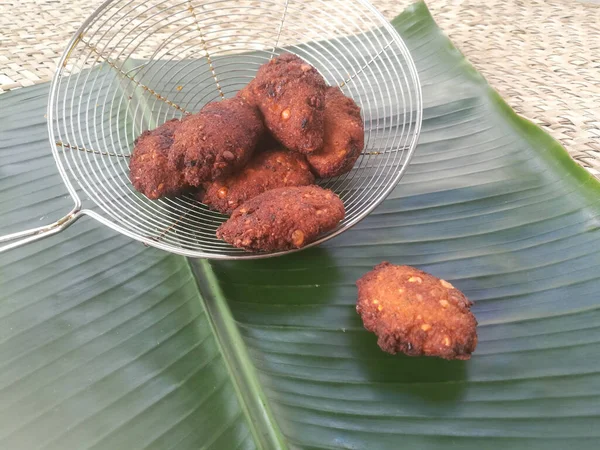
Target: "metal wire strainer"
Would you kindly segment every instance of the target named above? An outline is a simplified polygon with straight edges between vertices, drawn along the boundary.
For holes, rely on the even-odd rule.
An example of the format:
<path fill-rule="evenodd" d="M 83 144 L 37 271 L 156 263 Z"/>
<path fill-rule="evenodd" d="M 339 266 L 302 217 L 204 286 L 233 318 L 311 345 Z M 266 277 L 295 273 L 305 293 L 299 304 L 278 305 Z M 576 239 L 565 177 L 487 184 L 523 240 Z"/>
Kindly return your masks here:
<path fill-rule="evenodd" d="M 422 108 L 420 85 L 414 64 L 401 38 L 383 16 L 364 0 L 323 1 L 265 0 L 261 1 L 139 0 L 110 0 L 101 5 L 82 25 L 65 50 L 52 83 L 47 115 L 51 147 L 60 173 L 75 204 L 70 213 L 53 224 L 1 237 L 0 242 L 8 242 L 0 251 L 7 250 L 63 230 L 85 214 L 116 230 L 145 244 L 187 256 L 227 259 L 255 258 L 285 253 L 248 254 L 216 239 L 215 230 L 226 218 L 196 202 L 191 196 L 151 201 L 135 191 L 128 180 L 128 164 L 134 140 L 143 130 L 154 127 L 172 118 L 196 112 L 206 103 L 232 96 L 253 78 L 259 66 L 280 53 L 293 52 L 316 67 L 330 85 L 338 85 L 360 105 L 365 125 L 365 149 L 353 170 L 348 174 L 319 182 L 321 186 L 331 189 L 340 196 L 346 206 L 346 217 L 338 227 L 311 245 L 319 244 L 343 232 L 362 219 L 380 203 L 398 183 L 416 146 L 421 124 Z"/>

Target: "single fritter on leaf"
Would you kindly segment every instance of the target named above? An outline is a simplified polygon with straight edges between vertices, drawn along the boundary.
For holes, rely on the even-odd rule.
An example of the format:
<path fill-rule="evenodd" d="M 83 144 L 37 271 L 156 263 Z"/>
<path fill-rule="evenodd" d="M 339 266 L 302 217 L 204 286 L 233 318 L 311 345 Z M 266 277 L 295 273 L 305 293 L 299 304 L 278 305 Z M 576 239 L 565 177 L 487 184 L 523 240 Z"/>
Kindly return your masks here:
<path fill-rule="evenodd" d="M 477 322 L 470 310 L 471 303 L 464 294 L 447 282 L 413 267 L 393 265 L 384 261 L 357 281 L 358 293 L 357 311 L 360 315 L 366 329 L 375 333 L 378 337 L 378 344 L 381 349 L 392 354 L 399 352 L 412 356 L 435 356 L 447 359 L 469 359 L 477 344 L 476 326 Z"/>
<path fill-rule="evenodd" d="M 314 67 L 293 54 L 283 54 L 260 67 L 255 78 L 237 95 L 257 105 L 262 113 L 266 126 L 278 141 L 288 148 L 299 152 L 308 154 L 321 148 L 323 144 L 324 126 L 324 105 L 326 84 L 323 78 Z"/>
<path fill-rule="evenodd" d="M 169 160 L 172 167 L 183 172 L 186 182 L 193 186 L 198 186 L 202 183 L 227 175 L 240 168 L 248 161 L 264 129 L 262 121 L 256 108 L 241 98 L 237 97 L 207 104 L 199 113 L 185 117 L 175 132 L 173 145 Z"/>
<path fill-rule="evenodd" d="M 277 251 L 303 247 L 316 239 L 321 233 L 334 229 L 344 216 L 344 206 L 338 196 L 332 192 L 314 185 L 309 186 L 280 188 L 267 191 L 249 200 L 235 210 L 229 220 L 220 226 L 217 231 L 217 237 L 235 246 L 251 251 Z"/>
<path fill-rule="evenodd" d="M 317 176 L 323 178 L 339 176 L 351 170 L 364 148 L 364 124 L 360 114 L 360 109 L 352 98 L 346 97 L 338 87 L 328 87 L 325 96 L 324 125 L 324 143 L 321 149 L 307 156 L 309 164 Z"/>
<path fill-rule="evenodd" d="M 313 184 L 315 180 L 303 155 L 282 149 L 274 149 L 255 153 L 248 164 L 238 172 L 206 184 L 204 188 L 204 192 L 197 197 L 201 201 L 213 209 L 228 215 L 244 202 L 268 190 L 282 187 L 301 186 Z"/>
<path fill-rule="evenodd" d="M 130 180 L 136 189 L 150 199 L 157 199 L 161 197 L 177 195 L 188 187 L 181 173 L 169 165 L 168 160 L 172 147 L 174 131 L 182 124 L 179 119 L 173 119 L 152 130 L 145 131 L 136 139 L 129 166 L 129 174 Z"/>

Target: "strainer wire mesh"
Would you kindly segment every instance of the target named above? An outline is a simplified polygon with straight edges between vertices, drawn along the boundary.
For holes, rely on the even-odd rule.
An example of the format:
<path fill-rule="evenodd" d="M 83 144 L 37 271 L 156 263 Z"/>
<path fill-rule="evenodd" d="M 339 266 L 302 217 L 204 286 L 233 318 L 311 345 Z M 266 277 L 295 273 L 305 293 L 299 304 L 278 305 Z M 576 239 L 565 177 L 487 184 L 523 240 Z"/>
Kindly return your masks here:
<path fill-rule="evenodd" d="M 48 113 L 53 151 L 60 171 L 73 196 L 83 196 L 87 209 L 82 211 L 121 232 L 147 244 L 185 255 L 218 258 L 261 257 L 244 253 L 215 238 L 215 230 L 226 218 L 199 204 L 191 195 L 150 201 L 134 190 L 128 180 L 128 163 L 135 138 L 144 130 L 197 111 L 206 103 L 232 96 L 252 78 L 259 66 L 282 52 L 295 53 L 317 68 L 329 84 L 338 85 L 360 105 L 365 125 L 365 149 L 353 171 L 339 177 L 320 181 L 321 185 L 336 192 L 344 202 L 347 216 L 337 229 L 320 239 L 317 243 L 341 232 L 357 222 L 381 202 L 397 183 L 416 145 L 421 121 L 421 95 L 417 74 L 408 51 L 388 22 L 363 0 L 310 2 L 288 1 L 237 2 L 231 1 L 113 1 L 106 2 L 84 23 L 65 53 L 53 82 Z"/>

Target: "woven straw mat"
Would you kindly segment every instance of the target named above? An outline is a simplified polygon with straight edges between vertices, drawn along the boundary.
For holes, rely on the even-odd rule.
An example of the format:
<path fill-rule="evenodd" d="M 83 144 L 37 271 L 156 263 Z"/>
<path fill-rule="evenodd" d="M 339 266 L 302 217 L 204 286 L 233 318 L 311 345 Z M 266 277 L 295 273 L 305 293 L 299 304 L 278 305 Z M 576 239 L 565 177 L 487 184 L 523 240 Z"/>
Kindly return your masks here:
<path fill-rule="evenodd" d="M 436 21 L 456 45 L 486 78 L 515 111 L 541 126 L 564 145 L 575 160 L 600 178 L 600 0 L 429 0 L 428 5 Z M 102 1 L 84 0 L 0 0 L 0 92 L 48 81 L 54 73 L 56 63 L 72 34 Z M 390 20 L 412 2 L 408 0 L 373 0 L 374 5 Z"/>

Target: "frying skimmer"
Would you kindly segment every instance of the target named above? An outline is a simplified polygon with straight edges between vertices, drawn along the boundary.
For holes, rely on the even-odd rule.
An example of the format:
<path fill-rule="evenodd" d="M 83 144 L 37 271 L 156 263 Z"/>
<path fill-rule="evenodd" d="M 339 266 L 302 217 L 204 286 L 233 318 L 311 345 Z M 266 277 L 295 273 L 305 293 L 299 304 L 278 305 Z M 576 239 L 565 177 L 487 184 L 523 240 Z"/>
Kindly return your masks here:
<path fill-rule="evenodd" d="M 405 171 L 418 140 L 422 115 L 421 89 L 415 66 L 401 38 L 381 14 L 365 0 L 322 1 L 280 0 L 264 1 L 136 0 L 107 0 L 85 21 L 66 48 L 52 82 L 47 114 L 50 142 L 57 167 L 74 202 L 72 210 L 63 218 L 52 224 L 0 237 L 1 252 L 62 231 L 85 214 L 114 229 L 145 244 L 185 256 L 224 259 L 250 259 L 289 253 L 249 254 L 216 239 L 215 230 L 227 218 L 198 203 L 190 196 L 151 201 L 135 191 L 128 178 L 128 164 L 135 138 L 145 129 L 153 128 L 170 119 L 199 111 L 204 104 L 232 96 L 253 78 L 259 66 L 282 52 L 294 53 L 316 67 L 330 85 L 337 85 L 360 106 L 365 125 L 365 148 L 354 169 L 346 175 L 321 181 L 320 185 L 336 192 L 345 203 L 346 217 L 338 227 L 310 245 L 317 245 L 345 231 L 365 217 L 391 192 Z"/>

